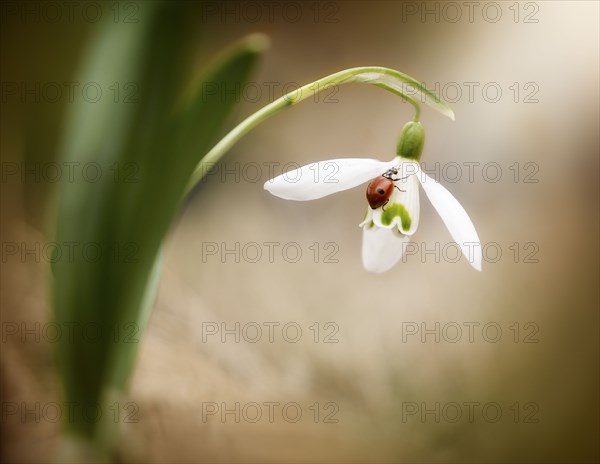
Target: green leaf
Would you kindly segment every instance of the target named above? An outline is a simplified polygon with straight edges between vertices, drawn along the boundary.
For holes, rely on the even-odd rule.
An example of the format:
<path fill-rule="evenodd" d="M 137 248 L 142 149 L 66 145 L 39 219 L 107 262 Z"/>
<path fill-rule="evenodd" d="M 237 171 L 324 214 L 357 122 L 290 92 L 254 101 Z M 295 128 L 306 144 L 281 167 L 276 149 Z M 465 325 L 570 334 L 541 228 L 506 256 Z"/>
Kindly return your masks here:
<path fill-rule="evenodd" d="M 186 3 L 145 2 L 141 4 L 139 22 L 132 24 L 107 21 L 90 49 L 78 80 L 82 82 L 101 82 L 104 89 L 115 83 L 135 90 L 138 101 L 127 103 L 106 98 L 93 105 L 83 102 L 73 108 L 62 151 L 65 161 L 79 163 L 98 163 L 104 176 L 97 182 L 66 183 L 61 186 L 56 239 L 58 243 L 74 243 L 79 250 L 69 259 L 59 259 L 54 268 L 54 315 L 59 327 L 70 327 L 70 336 L 61 338 L 57 348 L 59 365 L 66 400 L 81 406 L 88 404 L 101 406 L 125 387 L 152 305 L 160 271 L 160 250 L 165 236 L 180 206 L 190 175 L 203 154 L 207 152 L 239 98 L 237 94 L 212 94 L 207 84 L 220 83 L 230 90 L 243 88 L 266 42 L 256 35 L 242 40 L 190 84 L 184 85 L 189 72 L 187 46 L 194 34 L 186 20 Z M 88 421 L 79 413 L 66 425 L 72 431 L 95 440 L 104 440 L 106 421 Z"/>

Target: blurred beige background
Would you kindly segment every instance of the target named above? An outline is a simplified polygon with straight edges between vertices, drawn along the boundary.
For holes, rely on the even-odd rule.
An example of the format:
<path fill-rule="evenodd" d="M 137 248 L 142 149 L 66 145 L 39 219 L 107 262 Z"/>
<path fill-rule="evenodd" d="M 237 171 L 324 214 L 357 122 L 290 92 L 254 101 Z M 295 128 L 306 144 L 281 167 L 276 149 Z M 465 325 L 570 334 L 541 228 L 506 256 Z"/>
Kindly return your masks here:
<path fill-rule="evenodd" d="M 269 102 L 269 85 L 279 97 L 285 84 L 304 84 L 335 71 L 359 65 L 379 65 L 398 69 L 442 91 L 456 113 L 455 123 L 425 107 L 421 120 L 428 134 L 422 161 L 431 169 L 440 162 L 438 177 L 470 213 L 483 243 L 494 244 L 480 274 L 462 259 L 455 263 L 420 253 L 452 241 L 443 224 L 423 194 L 420 227 L 414 238 L 419 251 L 384 275 L 366 274 L 360 262 L 361 222 L 366 204 L 362 187 L 309 203 L 286 202 L 263 191 L 270 162 L 278 175 L 284 164 L 351 156 L 391 159 L 399 130 L 412 116 L 411 108 L 389 93 L 367 85 L 343 85 L 326 101 L 306 102 L 266 122 L 234 147 L 218 170 L 194 191 L 169 235 L 159 295 L 131 385 L 130 399 L 139 406 L 139 422 L 123 424 L 122 461 L 154 462 L 594 462 L 598 460 L 598 198 L 598 2 L 476 2 L 472 21 L 463 2 L 456 11 L 438 2 L 346 1 L 301 4 L 298 22 L 283 14 L 292 2 L 279 3 L 270 21 L 265 3 L 257 2 L 263 19 L 255 22 L 242 4 L 230 3 L 234 16 L 221 17 L 215 2 L 197 6 L 199 38 L 203 43 L 199 61 L 247 32 L 264 31 L 273 42 L 253 80 L 262 93 L 260 100 L 241 103 L 235 122 Z M 2 32 L 2 81 L 69 79 L 92 27 L 77 23 L 64 27 L 8 21 Z M 9 338 L 2 343 L 2 401 L 58 401 L 50 344 Z M 52 185 L 2 181 L 2 241 L 47 241 L 52 222 Z M 2 258 L 2 320 L 34 322 L 47 320 L 49 310 L 47 293 L 48 263 Z M 27 105 L 10 100 L 2 105 L 2 162 L 23 160 L 23 140 L 58 124 L 55 120 L 63 105 Z M 6 461 L 48 461 L 56 447 L 58 426 L 46 420 L 19 423 L 3 417 L 3 448 Z M 299 403 L 303 418 L 293 424 L 276 411 L 273 422 L 218 415 L 202 417 L 208 403 L 232 407 L 264 402 Z M 207 323 L 252 328 L 257 324 L 265 330 L 257 343 L 206 334 Z M 298 343 L 286 342 L 280 328 L 292 322 L 303 330 Z M 405 332 L 424 323 L 431 330 L 439 323 L 439 340 Z M 292 242 L 303 251 L 299 262 L 288 262 L 280 251 Z M 233 249 L 239 243 L 241 258 L 206 254 L 208 247 Z M 462 178 L 453 183 L 454 171 L 442 169 L 453 161 L 461 167 Z M 264 254 L 256 263 L 244 258 L 243 247 L 253 258 L 256 243 Z M 277 242 L 273 262 L 268 262 L 266 242 Z M 264 323 L 278 324 L 271 344 Z M 455 344 L 449 341 L 457 324 L 464 331 Z M 37 111 L 37 130 L 26 123 L 32 111 Z M 432 15 L 420 16 L 424 9 L 439 10 L 439 21 Z M 472 421 L 464 403 L 477 403 Z M 468 181 L 468 163 L 475 163 L 473 181 Z M 503 331 L 497 342 L 490 341 L 497 326 Z M 454 422 L 454 404 L 460 405 L 462 416 Z M 40 148 L 36 154 L 43 162 L 49 153 Z M 438 403 L 439 413 L 421 415 Z M 503 174 L 493 183 L 495 165 Z M 324 422 L 330 412 L 337 423 Z M 331 333 L 336 343 L 322 342 Z M 338 262 L 325 262 L 329 252 Z M 467 327 L 475 327 L 471 343 Z M 457 10 L 463 17 L 453 24 Z M 495 248 L 503 255 L 495 262 Z"/>

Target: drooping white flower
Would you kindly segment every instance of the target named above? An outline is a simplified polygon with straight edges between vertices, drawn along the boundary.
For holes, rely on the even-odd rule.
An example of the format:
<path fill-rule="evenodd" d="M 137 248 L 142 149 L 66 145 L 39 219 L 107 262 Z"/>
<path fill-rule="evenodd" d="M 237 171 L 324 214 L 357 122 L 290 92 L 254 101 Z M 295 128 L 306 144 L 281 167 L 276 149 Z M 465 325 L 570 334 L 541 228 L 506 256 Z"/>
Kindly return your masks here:
<path fill-rule="evenodd" d="M 404 129 L 397 151 L 406 156 L 397 156 L 389 162 L 362 158 L 335 159 L 313 163 L 283 174 L 266 182 L 264 188 L 274 195 L 284 199 L 300 201 L 312 200 L 355 187 L 380 177 L 379 182 L 387 183 L 389 196 L 381 190 L 372 192 L 384 196 L 385 204 L 375 207 L 369 206 L 364 220 L 360 225 L 363 229 L 362 261 L 366 269 L 371 272 L 385 272 L 395 265 L 401 258 L 410 238 L 417 230 L 419 223 L 419 183 L 442 219 L 455 242 L 459 245 L 463 253 L 473 267 L 481 272 L 482 259 L 480 241 L 474 226 L 465 210 L 449 191 L 438 182 L 423 172 L 417 162 L 422 148 L 422 134 L 418 136 L 416 145 L 411 143 L 411 138 Z"/>

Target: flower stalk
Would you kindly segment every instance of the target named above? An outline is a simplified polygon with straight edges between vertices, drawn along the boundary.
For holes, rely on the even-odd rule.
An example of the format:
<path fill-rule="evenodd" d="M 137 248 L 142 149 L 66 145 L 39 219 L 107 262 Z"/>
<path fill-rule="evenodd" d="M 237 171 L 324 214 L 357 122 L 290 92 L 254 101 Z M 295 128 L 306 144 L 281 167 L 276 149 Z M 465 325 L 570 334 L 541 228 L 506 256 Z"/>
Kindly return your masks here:
<path fill-rule="evenodd" d="M 450 107 L 433 92 L 413 78 L 399 71 L 389 68 L 373 66 L 366 66 L 343 70 L 312 82 L 284 95 L 270 103 L 246 118 L 220 140 L 201 160 L 192 174 L 186 190 L 186 194 L 204 177 L 212 166 L 234 145 L 243 137 L 262 122 L 284 109 L 294 105 L 314 94 L 326 89 L 333 85 L 339 85 L 349 83 L 366 83 L 378 86 L 399 96 L 412 105 L 415 110 L 414 123 L 418 123 L 421 111 L 419 100 L 430 106 L 454 121 L 454 114 Z"/>

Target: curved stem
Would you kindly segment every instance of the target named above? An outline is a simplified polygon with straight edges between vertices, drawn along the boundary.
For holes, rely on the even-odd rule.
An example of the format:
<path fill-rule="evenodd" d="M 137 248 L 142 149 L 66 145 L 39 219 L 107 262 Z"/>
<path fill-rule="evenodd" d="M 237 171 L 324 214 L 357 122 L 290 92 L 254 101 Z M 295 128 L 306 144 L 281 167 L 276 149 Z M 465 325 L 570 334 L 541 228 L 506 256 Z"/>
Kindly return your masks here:
<path fill-rule="evenodd" d="M 389 68 L 369 66 L 365 67 L 352 68 L 335 73 L 303 86 L 296 90 L 288 93 L 268 104 L 245 119 L 220 140 L 201 160 L 192 174 L 186 190 L 186 194 L 201 180 L 221 157 L 239 140 L 259 124 L 282 109 L 292 106 L 312 95 L 328 88 L 332 85 L 355 82 L 370 83 L 400 96 L 414 106 L 416 112 L 413 120 L 418 121 L 421 111 L 419 102 L 413 97 L 419 95 L 422 101 L 454 120 L 454 114 L 447 104 L 416 80 L 405 74 Z"/>
<path fill-rule="evenodd" d="M 419 122 L 420 114 L 421 112 L 420 107 L 416 107 L 415 117 L 414 115 L 413 120 L 415 122 Z"/>

